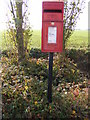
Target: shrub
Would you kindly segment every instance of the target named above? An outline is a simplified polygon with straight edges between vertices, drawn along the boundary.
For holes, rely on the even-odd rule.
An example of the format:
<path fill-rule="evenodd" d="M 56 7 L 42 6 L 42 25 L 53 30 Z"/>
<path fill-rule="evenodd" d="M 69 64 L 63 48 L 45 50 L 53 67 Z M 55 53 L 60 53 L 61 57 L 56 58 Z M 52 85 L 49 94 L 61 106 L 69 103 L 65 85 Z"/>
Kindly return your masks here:
<path fill-rule="evenodd" d="M 37 76 L 25 76 L 25 74 L 23 70 L 24 68 L 22 66 L 18 66 L 12 65 L 13 66 L 8 66 L 9 69 L 6 70 L 6 68 L 2 70 L 4 71 L 2 72 L 6 72 L 2 74 L 3 86 L 3 118 L 9 118 L 13 119 L 14 118 L 26 118 L 31 112 L 31 116 L 29 117 L 34 117 L 35 119 L 38 114 L 40 118 L 41 117 L 44 116 L 44 115 L 41 116 L 41 113 L 45 114 L 46 117 L 46 113 L 50 114 L 48 113 L 48 103 L 46 98 L 47 88 L 47 81 L 42 81 L 38 80 Z"/>
<path fill-rule="evenodd" d="M 2 83 L 2 89 L 3 109 L 3 119 L 7 118 L 12 119 L 22 118 L 31 119 L 57 119 L 72 118 L 76 117 L 83 118 L 87 117 L 87 111 L 88 101 L 86 92 L 84 91 L 82 87 L 80 89 L 79 86 L 78 79 L 79 81 L 84 87 L 88 87 L 86 82 L 87 81 L 83 82 L 86 78 L 82 78 L 82 74 L 80 77 L 80 72 L 79 72 L 75 63 L 69 59 L 62 56 L 59 56 L 63 58 L 61 59 L 54 59 L 53 68 L 53 77 L 53 81 L 52 90 L 53 90 L 52 94 L 53 102 L 49 104 L 47 100 L 47 89 L 48 73 L 47 68 L 48 70 L 48 60 L 44 59 L 37 59 L 33 58 L 28 61 L 29 62 L 23 61 L 25 62 L 21 65 L 13 63 L 11 57 L 10 59 L 5 57 L 3 58 L 5 59 L 1 59 L 3 64 L 2 63 L 2 68 L 3 68 L 1 77 Z M 75 80 L 76 82 L 78 84 L 75 84 Z M 57 82 L 57 87 L 56 85 Z"/>
<path fill-rule="evenodd" d="M 58 59 L 58 57 L 55 58 L 53 68 L 55 72 L 56 76 L 55 74 L 55 79 L 54 83 L 55 83 L 55 81 L 58 86 L 59 82 L 67 82 L 70 83 L 68 82 L 74 83 L 72 82 L 78 83 L 79 81 L 83 81 L 82 76 L 80 78 L 80 72 L 78 68 L 77 69 L 77 64 L 75 64 L 73 60 L 71 62 L 71 59 L 67 57 L 65 57 L 62 55 L 60 55 Z"/>
<path fill-rule="evenodd" d="M 89 71 L 88 70 L 89 63 L 88 62 L 88 57 L 90 53 L 84 50 L 83 50 L 69 49 L 71 50 L 66 50 L 66 53 L 65 53 L 67 57 L 71 59 L 72 61 L 73 59 L 75 63 L 76 62 L 79 69 L 85 72 Z"/>
<path fill-rule="evenodd" d="M 38 76 L 25 76 L 24 69 L 22 66 L 12 66 L 2 74 L 3 86 L 3 120 L 4 118 L 15 119 L 19 118 L 40 119 L 61 119 L 75 117 L 75 118 L 80 117 L 80 118 L 87 117 L 87 113 L 85 113 L 83 112 L 85 111 L 87 112 L 87 109 L 88 101 L 86 93 L 81 92 L 79 87 L 74 87 L 74 83 L 73 86 L 72 84 L 70 90 L 67 91 L 67 84 L 60 84 L 57 86 L 52 86 L 53 94 L 52 93 L 53 102 L 49 104 L 47 100 L 47 78 L 46 81 L 40 80 L 36 77 Z M 79 90 L 79 94 L 75 93 L 75 90 Z M 14 68 L 14 72 L 13 70 Z"/>
<path fill-rule="evenodd" d="M 54 98 L 53 103 L 49 104 L 48 105 L 47 96 L 47 80 L 45 81 L 41 81 L 35 76 L 22 76 L 23 72 L 23 67 L 19 66 L 20 67 L 11 66 L 8 72 L 7 70 L 4 76 L 3 74 L 3 119 L 6 118 L 14 119 L 21 118 L 31 118 L 35 119 L 40 118 L 47 119 L 52 118 L 65 117 L 69 116 L 69 111 L 68 109 L 68 114 L 66 114 L 68 104 L 63 104 L 64 100 L 63 102 L 61 96 L 54 97 L 57 96 L 54 94 L 53 98 Z M 17 74 L 10 71 L 14 69 L 17 73 Z M 58 101 L 62 100 L 60 101 L 62 102 L 56 102 L 56 98 Z M 14 76 L 11 76 L 12 75 Z"/>
<path fill-rule="evenodd" d="M 30 51 L 30 55 L 29 53 L 30 57 L 37 58 L 37 59 L 40 58 L 47 59 L 48 57 L 48 53 L 42 53 L 40 49 L 34 48 L 33 47 Z"/>
<path fill-rule="evenodd" d="M 8 50 L 3 50 L 1 54 L 2 54 L 2 56 L 8 57 Z"/>

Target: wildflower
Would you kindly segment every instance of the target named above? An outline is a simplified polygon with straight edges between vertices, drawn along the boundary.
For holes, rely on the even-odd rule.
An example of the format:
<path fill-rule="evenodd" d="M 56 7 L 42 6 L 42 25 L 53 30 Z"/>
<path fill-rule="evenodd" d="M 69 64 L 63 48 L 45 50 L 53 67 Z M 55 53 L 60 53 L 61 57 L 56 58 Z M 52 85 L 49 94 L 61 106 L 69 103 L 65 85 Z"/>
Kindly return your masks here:
<path fill-rule="evenodd" d="M 74 109 L 72 112 L 72 113 L 74 116 L 76 112 L 75 111 Z"/>
<path fill-rule="evenodd" d="M 79 73 L 79 70 L 77 70 L 77 73 Z"/>
<path fill-rule="evenodd" d="M 28 88 L 28 86 L 25 86 L 26 91 Z"/>
<path fill-rule="evenodd" d="M 39 61 L 37 61 L 37 66 L 39 63 Z"/>
<path fill-rule="evenodd" d="M 65 92 L 65 89 L 63 89 L 63 92 Z"/>
<path fill-rule="evenodd" d="M 74 74 L 75 70 L 73 69 L 71 69 Z"/>
<path fill-rule="evenodd" d="M 77 67 L 77 64 L 74 64 L 75 67 Z"/>
<path fill-rule="evenodd" d="M 37 103 L 39 102 L 35 101 L 35 105 L 39 104 Z"/>
<path fill-rule="evenodd" d="M 64 93 L 67 94 L 67 92 Z"/>

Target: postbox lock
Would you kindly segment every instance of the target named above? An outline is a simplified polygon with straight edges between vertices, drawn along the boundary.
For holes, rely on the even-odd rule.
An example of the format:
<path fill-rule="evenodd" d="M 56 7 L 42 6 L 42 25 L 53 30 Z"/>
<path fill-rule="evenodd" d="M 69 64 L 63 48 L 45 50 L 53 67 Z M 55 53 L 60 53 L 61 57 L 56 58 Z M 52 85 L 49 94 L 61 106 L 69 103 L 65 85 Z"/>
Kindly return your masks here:
<path fill-rule="evenodd" d="M 54 25 L 54 22 L 51 22 L 51 25 Z"/>

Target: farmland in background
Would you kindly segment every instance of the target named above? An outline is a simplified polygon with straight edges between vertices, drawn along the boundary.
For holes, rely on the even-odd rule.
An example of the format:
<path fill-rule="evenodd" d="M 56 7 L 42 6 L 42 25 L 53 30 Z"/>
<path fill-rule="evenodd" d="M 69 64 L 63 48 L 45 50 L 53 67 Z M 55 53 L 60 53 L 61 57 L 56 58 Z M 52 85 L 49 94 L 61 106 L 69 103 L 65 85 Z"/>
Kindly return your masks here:
<path fill-rule="evenodd" d="M 32 36 L 31 40 L 32 38 L 31 43 L 31 47 L 34 48 L 41 48 L 41 31 L 39 30 L 34 30 L 32 34 Z"/>
<path fill-rule="evenodd" d="M 83 50 L 87 49 L 88 45 L 88 31 L 87 30 L 83 31 L 81 30 L 78 30 L 74 31 L 74 32 L 70 38 L 67 43 L 66 48 L 71 49 L 85 49 Z M 39 30 L 34 30 L 32 33 L 31 44 L 31 48 L 41 48 L 41 31 Z M 4 43 L 5 43 L 4 37 L 2 35 L 3 32 L 0 32 L 0 49 L 5 49 Z"/>
<path fill-rule="evenodd" d="M 0 31 L 0 49 L 1 51 L 2 43 L 2 34 L 4 33 Z"/>
<path fill-rule="evenodd" d="M 88 31 L 86 30 L 84 31 L 80 30 L 76 30 L 78 31 L 74 31 L 74 32 L 68 41 L 66 46 L 68 46 L 66 48 L 70 49 L 74 48 L 72 49 L 87 49 L 88 45 Z M 41 48 L 41 31 L 33 31 L 32 39 L 32 43 L 31 47 L 37 48 Z"/>
<path fill-rule="evenodd" d="M 88 31 L 86 30 L 87 31 L 78 30 L 74 32 L 70 38 L 67 43 L 67 48 L 71 49 L 75 48 L 73 49 L 86 49 L 88 46 Z"/>

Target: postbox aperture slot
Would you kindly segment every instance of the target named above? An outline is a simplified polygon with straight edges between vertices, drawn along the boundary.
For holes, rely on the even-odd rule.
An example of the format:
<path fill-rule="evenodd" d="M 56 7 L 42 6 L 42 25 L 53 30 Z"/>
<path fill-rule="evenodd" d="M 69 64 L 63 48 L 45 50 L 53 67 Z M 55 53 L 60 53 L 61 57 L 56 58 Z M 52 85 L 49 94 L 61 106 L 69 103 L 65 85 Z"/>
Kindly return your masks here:
<path fill-rule="evenodd" d="M 45 13 L 62 13 L 62 10 L 44 10 Z"/>

